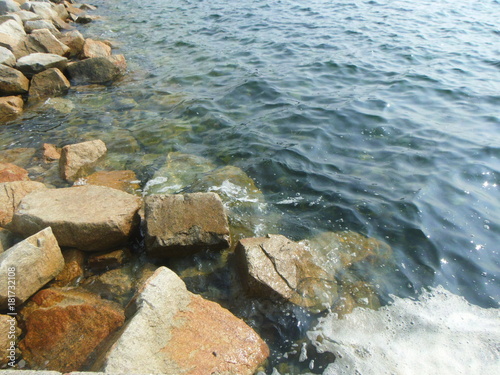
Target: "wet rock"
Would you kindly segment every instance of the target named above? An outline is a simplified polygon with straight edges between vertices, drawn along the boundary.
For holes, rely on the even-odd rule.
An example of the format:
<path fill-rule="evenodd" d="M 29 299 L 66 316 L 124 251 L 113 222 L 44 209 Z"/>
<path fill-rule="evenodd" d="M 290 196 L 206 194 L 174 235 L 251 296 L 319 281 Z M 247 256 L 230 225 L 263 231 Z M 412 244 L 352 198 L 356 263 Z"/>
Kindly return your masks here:
<path fill-rule="evenodd" d="M 29 84 L 29 80 L 19 71 L 11 67 L 1 64 L 0 67 L 0 95 L 5 96 L 24 94 L 28 92 Z"/>
<path fill-rule="evenodd" d="M 129 249 L 121 249 L 113 251 L 100 254 L 96 254 L 89 257 L 88 262 L 88 266 L 92 269 L 98 271 L 109 270 L 121 267 L 124 263 L 130 259 L 131 254 Z"/>
<path fill-rule="evenodd" d="M 36 148 L 12 148 L 14 149 L 0 150 L 0 162 L 13 163 L 17 165 L 22 167 L 26 167 L 31 161 L 33 157 L 36 152 Z"/>
<path fill-rule="evenodd" d="M 0 255 L 0 280 L 8 280 L 9 272 L 15 275 L 16 282 L 15 287 L 15 300 L 16 306 L 24 302 L 58 274 L 64 268 L 64 260 L 57 242 L 52 232 L 51 228 L 46 228 L 34 235 L 29 237 L 15 245 Z M 7 309 L 9 300 L 8 293 L 9 290 L 7 282 L 0 283 L 0 309 Z M 14 266 L 15 272 L 11 271 Z"/>
<path fill-rule="evenodd" d="M 14 245 L 17 241 L 18 237 L 13 233 L 5 229 L 1 228 L 0 229 L 0 254 L 2 253 Z"/>
<path fill-rule="evenodd" d="M 22 113 L 24 103 L 21 96 L 9 96 L 7 97 L 0 97 L 0 122 L 7 121 Z"/>
<path fill-rule="evenodd" d="M 111 302 L 102 300 L 93 294 L 82 291 L 52 288 L 39 291 L 21 311 L 20 315 L 25 329 L 26 335 L 19 345 L 23 353 L 23 357 L 31 368 L 40 368 L 68 372 L 81 369 L 94 349 L 123 324 L 124 320 L 123 310 L 117 305 Z"/>
<path fill-rule="evenodd" d="M 118 55 L 112 55 L 108 57 L 108 60 L 112 62 L 119 70 L 122 75 L 126 73 L 127 67 L 127 63 L 124 55 L 120 54 L 116 54 Z"/>
<path fill-rule="evenodd" d="M 60 36 L 59 40 L 67 46 L 69 47 L 69 56 L 71 57 L 78 56 L 81 52 L 83 50 L 83 46 L 85 42 L 83 35 L 79 31 L 75 30 L 70 31 L 65 33 Z"/>
<path fill-rule="evenodd" d="M 59 41 L 48 29 L 42 28 L 44 29 L 35 30 L 34 29 L 28 37 L 28 42 L 36 47 L 36 52 L 54 54 L 62 56 L 69 54 L 70 48 L 64 44 Z"/>
<path fill-rule="evenodd" d="M 33 76 L 29 90 L 29 97 L 32 99 L 39 99 L 49 97 L 55 97 L 63 95 L 67 93 L 70 87 L 70 83 L 59 69 L 55 68 L 51 68 Z"/>
<path fill-rule="evenodd" d="M 12 0 L 0 0 L 0 15 L 7 14 L 13 12 L 21 11 L 20 10 L 19 4 Z"/>
<path fill-rule="evenodd" d="M 62 178 L 68 181 L 74 181 L 83 176 L 93 167 L 98 160 L 106 154 L 107 150 L 106 145 L 100 140 L 94 140 L 75 144 L 67 145 L 62 148 L 60 161 L 59 162 L 61 179 Z"/>
<path fill-rule="evenodd" d="M 16 318 L 15 316 L 4 315 L 0 315 L 0 366 L 6 365 L 10 362 L 17 362 L 12 360 L 12 357 L 16 358 L 18 354 L 18 350 L 17 343 L 18 339 L 21 334 L 21 330 L 18 328 Z"/>
<path fill-rule="evenodd" d="M 57 97 L 55 98 L 50 98 L 44 101 L 42 104 L 43 107 L 46 107 L 46 110 L 52 110 L 56 111 L 60 113 L 67 114 L 71 113 L 75 108 L 75 107 L 74 103 L 70 100 L 66 98 Z"/>
<path fill-rule="evenodd" d="M 96 58 L 91 58 L 81 61 L 73 63 L 68 66 L 68 74 L 71 80 L 75 84 L 105 84 L 110 83 L 118 79 L 122 74 L 122 72 L 118 66 L 113 63 L 110 58 L 104 57 L 94 57 Z"/>
<path fill-rule="evenodd" d="M 44 143 L 43 146 L 43 154 L 44 160 L 46 163 L 50 163 L 60 159 L 61 155 L 61 149 L 58 149 L 55 145 L 51 144 Z"/>
<path fill-rule="evenodd" d="M 136 277 L 131 266 L 111 270 L 99 275 L 90 276 L 83 282 L 82 287 L 91 292 L 98 295 L 103 298 L 114 301 L 122 305 L 126 305 L 130 300 L 132 298 L 135 291 L 135 285 Z"/>
<path fill-rule="evenodd" d="M 82 52 L 80 56 L 83 59 L 99 57 L 107 57 L 111 56 L 111 47 L 108 45 L 100 41 L 96 41 L 89 38 L 87 38 L 84 43 Z"/>
<path fill-rule="evenodd" d="M 256 333 L 242 321 L 216 303 L 208 301 L 189 292 L 180 278 L 167 268 L 161 267 L 148 280 L 137 294 L 131 307 L 136 311 L 119 338 L 104 357 L 97 364 L 101 370 L 110 373 L 123 373 L 138 372 L 193 375 L 198 374 L 253 374 L 269 355 L 269 348 Z"/>
<path fill-rule="evenodd" d="M 0 63 L 1 65 L 5 65 L 11 67 L 15 66 L 16 63 L 16 59 L 13 53 L 8 49 L 4 47 L 0 46 Z"/>
<path fill-rule="evenodd" d="M 58 29 L 54 26 L 52 22 L 45 20 L 40 19 L 38 20 L 33 20 L 27 21 L 24 23 L 24 27 L 26 31 L 26 32 L 31 33 L 37 30 L 39 30 L 43 29 L 48 30 L 51 34 L 56 35 L 59 33 Z M 53 52 L 41 51 L 35 48 L 37 47 L 32 47 L 32 49 L 35 49 L 37 53 L 38 52 L 44 52 L 51 53 Z M 35 51 L 30 51 L 33 52 Z M 58 54 L 60 53 L 55 53 Z"/>
<path fill-rule="evenodd" d="M 374 287 L 368 283 L 352 276 L 353 275 L 344 275 L 341 280 L 341 286 L 339 294 L 339 298 L 336 302 L 332 311 L 338 314 L 338 317 L 341 318 L 350 313 L 357 307 L 366 308 L 377 310 L 381 305 Z"/>
<path fill-rule="evenodd" d="M 46 189 L 46 187 L 43 183 L 32 181 L 16 181 L 14 182 L 0 183 L 0 227 L 6 227 L 11 223 L 14 213 L 22 199 L 31 192 L 42 189 Z"/>
<path fill-rule="evenodd" d="M 68 249 L 63 251 L 64 267 L 60 273 L 56 276 L 53 283 L 52 282 L 52 286 L 57 287 L 74 286 L 84 275 L 85 253 L 77 249 Z"/>
<path fill-rule="evenodd" d="M 22 25 L 20 25 L 17 21 L 12 19 L 8 19 L 0 24 L 0 33 L 5 34 L 11 37 L 15 40 L 18 41 L 22 39 L 26 36 L 26 33 Z"/>
<path fill-rule="evenodd" d="M 12 223 L 11 230 L 15 232 L 26 236 L 48 226 L 51 226 L 60 246 L 74 247 L 86 251 L 103 251 L 120 245 L 127 240 L 137 227 L 139 223 L 137 212 L 141 206 L 141 198 L 110 188 L 98 186 L 87 185 L 77 187 L 36 191 L 23 198 L 16 211 Z"/>
<path fill-rule="evenodd" d="M 62 71 L 66 68 L 67 62 L 66 58 L 55 54 L 43 53 L 33 53 L 26 56 L 22 57 L 17 61 L 16 68 L 22 72 L 29 78 L 36 74 L 41 72 L 50 68 L 57 68 Z"/>
<path fill-rule="evenodd" d="M 298 243 L 292 241 L 281 235 L 269 235 L 263 238 L 248 238 L 240 240 L 236 248 L 237 260 L 243 283 L 249 294 L 262 297 L 274 296 L 291 302 L 300 306 L 306 307 L 316 312 L 329 308 L 337 298 L 337 287 L 334 275 L 330 274 L 314 263 L 312 257 L 305 247 Z"/>
<path fill-rule="evenodd" d="M 146 197 L 145 204 L 146 232 L 146 249 L 149 254 L 156 257 L 185 256 L 206 249 L 223 249 L 230 246 L 229 230 L 227 218 L 221 201 L 216 193 L 194 193 L 182 195 L 155 195 Z"/>
<path fill-rule="evenodd" d="M 121 171 L 99 171 L 94 173 L 86 178 L 85 179 L 85 183 L 92 185 L 105 186 L 124 191 L 129 193 L 133 193 L 140 188 L 135 172 L 128 170 Z"/>
<path fill-rule="evenodd" d="M 81 24 L 87 24 L 93 21 L 94 19 L 94 17 L 85 14 L 81 14 L 76 17 L 75 22 Z"/>
<path fill-rule="evenodd" d="M 0 183 L 16 181 L 29 181 L 28 173 L 25 169 L 10 163 L 0 163 Z"/>

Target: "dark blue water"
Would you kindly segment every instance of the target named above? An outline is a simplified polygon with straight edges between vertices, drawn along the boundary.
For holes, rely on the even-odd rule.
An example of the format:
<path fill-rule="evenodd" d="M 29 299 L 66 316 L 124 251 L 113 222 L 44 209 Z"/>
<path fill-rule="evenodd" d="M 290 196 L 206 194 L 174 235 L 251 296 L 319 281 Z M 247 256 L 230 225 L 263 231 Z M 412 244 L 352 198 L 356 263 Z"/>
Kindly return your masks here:
<path fill-rule="evenodd" d="M 107 145 L 124 166 L 132 168 L 142 156 L 177 151 L 203 156 L 218 164 L 239 166 L 253 178 L 271 207 L 282 215 L 276 231 L 298 241 L 326 231 L 352 230 L 385 241 L 394 249 L 394 263 L 386 268 L 358 270 L 374 283 L 383 302 L 392 294 L 404 297 L 417 295 L 423 287 L 440 286 L 482 307 L 498 307 L 500 296 L 500 42 L 500 2 L 491 0 L 379 1 L 344 0 L 334 1 L 194 0 L 94 0 L 105 19 L 84 27 L 85 35 L 118 41 L 116 53 L 126 54 L 130 71 L 127 79 L 111 87 L 95 90 L 74 89 L 67 97 L 75 105 L 72 113 L 64 114 L 33 108 L 20 119 L 2 128 L 2 147 L 37 146 L 46 141 L 60 144 L 113 134 Z M 144 182 L 153 174 L 152 167 L 137 171 Z"/>

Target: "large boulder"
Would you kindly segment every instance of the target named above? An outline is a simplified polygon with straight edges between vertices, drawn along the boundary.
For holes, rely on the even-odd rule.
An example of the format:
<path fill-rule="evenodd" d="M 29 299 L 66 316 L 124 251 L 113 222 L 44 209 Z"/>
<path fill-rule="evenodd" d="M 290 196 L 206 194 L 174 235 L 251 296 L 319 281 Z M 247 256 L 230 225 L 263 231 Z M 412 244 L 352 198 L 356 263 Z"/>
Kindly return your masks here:
<path fill-rule="evenodd" d="M 223 249 L 230 246 L 229 228 L 227 218 L 221 201 L 218 195 L 214 193 L 192 193 L 194 194 L 164 195 L 154 195 L 146 197 L 145 202 L 146 234 L 146 247 L 149 254 L 155 257 L 185 256 L 206 249 Z"/>
<path fill-rule="evenodd" d="M 0 293 L 0 309 L 6 309 L 13 310 L 15 305 L 20 305 L 56 276 L 64 268 L 64 260 L 56 239 L 53 234 L 51 228 L 47 228 L 31 236 L 15 245 L 0 255 Z M 9 285 L 15 285 L 15 293 L 14 304 L 9 295 Z M 14 284 L 9 283 L 8 280 L 14 280 Z"/>
<path fill-rule="evenodd" d="M 45 29 L 57 36 L 58 32 L 58 31 L 56 27 L 50 21 L 46 20 L 38 19 L 33 20 L 25 21 L 24 26 L 26 32 L 31 33 L 34 31 L 38 30 Z M 43 52 L 45 51 L 40 51 L 36 50 L 35 52 Z"/>
<path fill-rule="evenodd" d="M 89 38 L 87 38 L 84 43 L 82 52 L 80 56 L 83 59 L 99 57 L 107 57 L 111 56 L 111 47 L 103 42 L 94 40 Z"/>
<path fill-rule="evenodd" d="M 70 83 L 64 75 L 59 69 L 55 68 L 50 68 L 33 76 L 29 90 L 29 98 L 39 98 L 54 97 L 63 95 L 67 93 L 70 87 Z"/>
<path fill-rule="evenodd" d="M 68 55 L 70 51 L 70 48 L 61 42 L 54 36 L 52 32 L 47 29 L 43 28 L 42 29 L 34 30 L 31 33 L 28 37 L 28 41 L 31 45 L 35 46 L 36 52 L 55 54 L 57 55 L 64 56 Z"/>
<path fill-rule="evenodd" d="M 59 162 L 60 174 L 61 178 L 70 181 L 75 181 L 79 178 L 84 176 L 95 164 L 98 160 L 106 154 L 107 150 L 105 143 L 100 140 L 94 140 L 75 144 L 67 145 L 62 148 L 61 155 Z"/>
<path fill-rule="evenodd" d="M 314 262 L 312 256 L 303 245 L 292 241 L 281 235 L 268 235 L 267 237 L 257 238 L 247 238 L 240 240 L 236 248 L 236 256 L 243 283 L 249 294 L 262 297 L 276 297 L 310 309 L 317 312 L 329 308 L 337 298 L 337 286 L 333 273 L 328 273 Z"/>
<path fill-rule="evenodd" d="M 16 62 L 16 59 L 13 53 L 8 49 L 2 46 L 0 46 L 0 63 L 1 65 L 5 65 L 11 67 L 15 66 Z"/>
<path fill-rule="evenodd" d="M 0 97 L 0 122 L 9 120 L 22 113 L 24 105 L 24 102 L 21 96 L 9 96 L 5 97 Z"/>
<path fill-rule="evenodd" d="M 142 203 L 140 198 L 115 189 L 98 186 L 87 185 L 69 188 L 51 189 L 36 191 L 24 197 L 14 215 L 10 229 L 24 236 L 37 232 L 41 228 L 51 226 L 60 246 L 74 247 L 86 251 L 103 251 L 118 246 L 127 240 L 137 227 L 139 223 L 138 211 Z"/>
<path fill-rule="evenodd" d="M 72 63 L 73 64 L 68 65 L 67 71 L 71 81 L 75 84 L 105 84 L 110 83 L 118 79 L 123 74 L 120 68 L 108 57 L 95 57 Z"/>
<path fill-rule="evenodd" d="M 32 181 L 16 181 L 14 182 L 0 183 L 0 227 L 6 227 L 11 223 L 14 213 L 22 199 L 31 192 L 42 189 L 46 189 L 46 187 L 43 183 Z"/>
<path fill-rule="evenodd" d="M 121 307 L 111 302 L 102 300 L 94 295 L 83 291 L 67 289 L 49 288 L 38 292 L 20 312 L 20 317 L 25 327 L 25 336 L 19 345 L 24 359 L 31 368 L 37 368 L 67 372 L 80 370 L 87 360 L 90 354 L 106 339 L 124 323 L 124 314 Z"/>
<path fill-rule="evenodd" d="M 2 15 L 14 12 L 20 11 L 20 9 L 19 4 L 12 0 L 0 0 L 0 15 Z"/>
<path fill-rule="evenodd" d="M 0 163 L 0 183 L 16 181 L 29 181 L 30 179 L 28 175 L 28 171 L 22 168 L 10 163 Z"/>
<path fill-rule="evenodd" d="M 189 292 L 181 279 L 171 270 L 161 267 L 150 277 L 138 293 L 131 307 L 136 311 L 118 339 L 105 356 L 97 364 L 100 370 L 110 373 L 159 373 L 167 375 L 182 374 L 188 375 L 215 374 L 231 374 L 248 375 L 253 374 L 269 355 L 269 349 L 259 336 L 244 322 L 216 303 L 208 301 Z"/>
<path fill-rule="evenodd" d="M 15 14 L 19 16 L 20 17 L 22 22 L 24 23 L 28 21 L 38 20 L 42 19 L 40 16 L 30 11 L 25 10 L 21 10 L 15 13 Z"/>
<path fill-rule="evenodd" d="M 20 40 L 26 36 L 26 33 L 22 25 L 18 24 L 20 23 L 13 19 L 9 19 L 4 22 L 0 23 L 0 33 L 6 34 L 6 35 L 10 36 L 16 40 Z"/>
<path fill-rule="evenodd" d="M 20 71 L 6 65 L 0 64 L 0 96 L 6 96 L 24 94 L 28 92 L 29 85 L 29 81 Z"/>
<path fill-rule="evenodd" d="M 25 74 L 29 78 L 36 74 L 41 72 L 50 68 L 57 68 L 63 71 L 67 65 L 67 58 L 55 54 L 45 53 L 32 53 L 17 60 L 16 68 Z"/>
<path fill-rule="evenodd" d="M 77 30 L 71 30 L 59 36 L 59 40 L 67 46 L 69 47 L 69 56 L 72 57 L 79 55 L 83 49 L 84 44 L 85 40 L 82 34 Z"/>

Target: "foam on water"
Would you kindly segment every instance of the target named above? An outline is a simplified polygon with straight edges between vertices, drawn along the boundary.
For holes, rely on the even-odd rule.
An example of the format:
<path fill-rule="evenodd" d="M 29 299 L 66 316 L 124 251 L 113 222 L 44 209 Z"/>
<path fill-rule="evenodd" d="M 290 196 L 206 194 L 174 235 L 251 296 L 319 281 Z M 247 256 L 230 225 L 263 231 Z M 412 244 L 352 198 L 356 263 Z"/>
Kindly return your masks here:
<path fill-rule="evenodd" d="M 453 294 L 438 286 L 429 292 L 424 292 L 417 301 L 395 297 L 393 303 L 376 311 L 359 308 L 342 320 L 332 313 L 325 317 L 309 335 L 319 351 L 328 351 L 336 354 L 337 360 L 325 370 L 324 375 L 343 374 L 393 374 L 410 375 L 439 374 L 443 375 L 470 374 L 497 375 L 500 368 L 500 309 L 485 309 L 470 304 L 463 298 Z"/>

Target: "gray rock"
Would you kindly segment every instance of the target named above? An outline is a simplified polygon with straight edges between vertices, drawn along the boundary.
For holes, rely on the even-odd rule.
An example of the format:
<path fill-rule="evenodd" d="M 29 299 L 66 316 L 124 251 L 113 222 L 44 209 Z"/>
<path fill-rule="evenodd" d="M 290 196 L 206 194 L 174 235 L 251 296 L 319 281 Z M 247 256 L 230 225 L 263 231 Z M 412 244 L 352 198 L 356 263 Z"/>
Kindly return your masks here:
<path fill-rule="evenodd" d="M 17 22 L 20 26 L 23 26 L 23 22 L 21 18 L 18 14 L 14 13 L 11 13 L 11 14 L 0 16 L 0 24 L 1 24 L 8 20 L 13 20 Z"/>
<path fill-rule="evenodd" d="M 16 62 L 16 59 L 13 53 L 8 49 L 4 47 L 0 46 L 0 64 L 6 65 L 11 67 L 15 66 Z"/>
<path fill-rule="evenodd" d="M 0 15 L 6 14 L 19 11 L 21 10 L 19 6 L 19 4 L 12 0 L 0 0 Z"/>
<path fill-rule="evenodd" d="M 103 251 L 118 246 L 127 241 L 129 237 L 138 227 L 139 219 L 137 213 L 142 203 L 140 198 L 118 190 L 99 186 L 88 185 L 77 187 L 36 191 L 24 197 L 15 213 L 9 229 L 16 233 L 26 236 L 50 225 L 59 243 L 62 246 L 77 248 L 84 251 Z"/>
<path fill-rule="evenodd" d="M 214 193 L 194 193 L 182 195 L 154 195 L 146 197 L 145 204 L 146 232 L 146 246 L 148 254 L 157 257 L 185 256 L 206 249 L 224 249 L 230 246 L 229 228 L 227 218 L 221 201 L 218 195 Z"/>
<path fill-rule="evenodd" d="M 118 79 L 123 74 L 119 67 L 112 62 L 110 58 L 102 57 L 96 57 L 73 63 L 68 66 L 67 71 L 71 81 L 74 84 L 103 84 L 110 83 Z"/>
<path fill-rule="evenodd" d="M 28 194 L 36 190 L 48 188 L 43 183 L 32 181 L 16 181 L 12 182 L 0 183 L 0 227 L 7 227 L 12 220 L 14 213 L 22 199 Z"/>
<path fill-rule="evenodd" d="M 96 362 L 95 369 L 110 373 L 136 373 L 143 372 L 169 375 L 184 374 L 231 374 L 252 375 L 269 355 L 268 347 L 252 328 L 216 303 L 208 301 L 188 291 L 183 281 L 171 270 L 161 266 L 143 285 L 130 306 L 132 317 L 108 352 Z"/>
<path fill-rule="evenodd" d="M 21 11 L 14 13 L 19 16 L 23 22 L 30 21 L 38 20 L 42 19 L 40 16 L 30 11 L 22 10 Z"/>
<path fill-rule="evenodd" d="M 33 20 L 27 21 L 24 23 L 24 27 L 26 32 L 31 33 L 35 30 L 43 29 L 47 29 L 48 30 L 55 35 L 59 32 L 57 28 L 50 21 L 42 19 L 38 19 L 40 20 Z"/>
<path fill-rule="evenodd" d="M 2 253 L 6 250 L 13 246 L 17 241 L 18 237 L 13 233 L 5 229 L 1 228 L 0 229 L 0 253 Z"/>
<path fill-rule="evenodd" d="M 29 54 L 30 54 L 27 44 L 27 37 L 25 36 L 21 38 L 14 37 L 0 32 L 0 46 L 4 47 L 11 51 L 14 55 L 16 59 L 18 59 Z"/>
<path fill-rule="evenodd" d="M 29 81 L 20 71 L 6 65 L 0 64 L 0 95 L 5 96 L 23 94 L 27 92 L 29 87 Z"/>
<path fill-rule="evenodd" d="M 97 161 L 106 154 L 107 150 L 105 143 L 100 140 L 94 140 L 92 141 L 82 142 L 77 144 L 67 145 L 62 148 L 61 153 L 61 157 L 59 161 L 60 173 L 61 178 L 70 181 L 75 181 L 79 178 L 87 174 Z"/>
<path fill-rule="evenodd" d="M 16 68 L 22 72 L 29 78 L 38 73 L 50 68 L 57 68 L 62 71 L 64 71 L 67 65 L 67 58 L 55 54 L 43 53 L 32 53 L 17 60 Z"/>
<path fill-rule="evenodd" d="M 9 277 L 15 277 L 15 305 L 21 304 L 56 276 L 64 268 L 64 260 L 56 239 L 53 234 L 51 228 L 46 228 L 20 242 L 0 255 L 0 280 L 8 280 Z M 7 309 L 10 301 L 8 297 L 9 291 L 7 282 L 0 283 L 0 309 Z"/>
<path fill-rule="evenodd" d="M 67 93 L 70 87 L 70 83 L 59 69 L 55 68 L 51 68 L 44 71 L 33 76 L 29 90 L 29 98 L 38 98 L 55 97 L 63 95 Z"/>
<path fill-rule="evenodd" d="M 62 56 L 69 54 L 70 49 L 66 45 L 62 43 L 47 29 L 38 29 L 32 31 L 32 33 L 28 36 L 28 40 L 31 45 L 36 46 L 37 52 L 47 53 L 54 54 Z"/>
<path fill-rule="evenodd" d="M 18 41 L 23 38 L 25 37 L 26 33 L 23 27 L 17 21 L 10 19 L 0 24 L 0 33 L 5 34 L 12 37 L 13 38 Z"/>
<path fill-rule="evenodd" d="M 31 2 L 31 11 L 40 16 L 44 19 L 51 20 L 55 17 L 58 17 L 58 14 L 53 10 L 52 5 L 51 3 L 39 2 Z"/>

